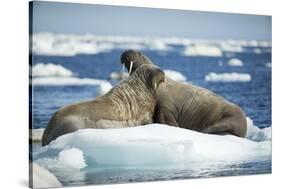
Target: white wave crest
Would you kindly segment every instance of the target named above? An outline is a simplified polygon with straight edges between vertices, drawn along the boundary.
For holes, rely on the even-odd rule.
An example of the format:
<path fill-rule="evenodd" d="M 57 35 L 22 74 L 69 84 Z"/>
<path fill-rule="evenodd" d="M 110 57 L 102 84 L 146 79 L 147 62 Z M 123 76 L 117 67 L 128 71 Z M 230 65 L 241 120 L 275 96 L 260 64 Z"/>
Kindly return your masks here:
<path fill-rule="evenodd" d="M 243 66 L 243 63 L 240 59 L 236 58 L 233 58 L 229 60 L 228 63 L 229 66 L 240 66 L 238 67 Z"/>
<path fill-rule="evenodd" d="M 70 77 L 74 75 L 71 70 L 67 69 L 60 65 L 58 65 L 51 63 L 44 64 L 42 63 L 38 63 L 33 66 L 32 67 L 32 76 L 35 77 Z"/>
<path fill-rule="evenodd" d="M 228 73 L 218 73 L 210 72 L 205 76 L 205 80 L 207 81 L 214 82 L 247 82 L 251 81 L 251 75 L 247 73 L 234 73 L 236 72 Z"/>
<path fill-rule="evenodd" d="M 266 158 L 270 158 L 271 154 L 271 141 L 267 140 L 258 142 L 229 135 L 222 136 L 205 134 L 181 128 L 172 127 L 167 125 L 157 124 L 151 124 L 145 126 L 117 129 L 83 129 L 60 137 L 38 151 L 34 153 L 34 158 L 36 162 L 45 166 L 47 164 L 44 158 L 58 159 L 59 154 L 69 148 L 74 148 L 79 150 L 85 159 L 79 155 L 79 159 L 71 158 L 72 153 L 66 153 L 63 159 L 67 159 L 68 165 L 80 165 L 79 168 L 86 166 L 93 166 L 120 165 L 126 166 L 135 165 L 159 165 L 186 164 L 194 162 L 230 162 L 250 160 L 256 160 Z"/>
<path fill-rule="evenodd" d="M 204 44 L 198 44 L 194 45 L 186 47 L 183 53 L 186 56 L 212 56 L 216 57 L 218 56 L 222 56 L 223 54 L 220 48 L 216 46 L 212 45 Z"/>
<path fill-rule="evenodd" d="M 186 82 L 187 80 L 187 78 L 181 73 L 177 71 L 171 70 L 164 70 L 165 75 L 171 79 L 172 79 L 179 82 Z"/>

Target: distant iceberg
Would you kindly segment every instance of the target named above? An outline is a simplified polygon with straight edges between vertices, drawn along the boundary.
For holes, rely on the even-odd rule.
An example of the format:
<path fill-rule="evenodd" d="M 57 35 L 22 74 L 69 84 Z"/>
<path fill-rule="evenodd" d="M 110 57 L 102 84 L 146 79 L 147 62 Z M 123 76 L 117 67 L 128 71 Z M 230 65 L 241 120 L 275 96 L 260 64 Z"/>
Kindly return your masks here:
<path fill-rule="evenodd" d="M 214 82 L 247 82 L 251 81 L 251 75 L 247 73 L 238 73 L 234 72 L 230 73 L 219 73 L 209 72 L 205 77 L 205 81 Z"/>

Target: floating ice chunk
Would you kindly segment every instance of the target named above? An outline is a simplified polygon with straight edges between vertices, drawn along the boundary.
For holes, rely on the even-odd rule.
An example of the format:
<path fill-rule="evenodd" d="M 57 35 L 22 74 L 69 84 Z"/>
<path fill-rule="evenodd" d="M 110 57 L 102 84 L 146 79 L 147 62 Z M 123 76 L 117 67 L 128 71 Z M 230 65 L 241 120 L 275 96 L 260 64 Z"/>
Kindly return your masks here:
<path fill-rule="evenodd" d="M 83 152 L 76 148 L 67 148 L 59 152 L 58 157 L 58 161 L 62 162 L 69 167 L 72 167 L 76 169 L 81 169 L 86 167 L 85 160 L 83 154 Z"/>
<path fill-rule="evenodd" d="M 239 59 L 237 58 L 233 58 L 229 60 L 228 63 L 229 66 L 243 66 L 243 62 Z"/>
<path fill-rule="evenodd" d="M 34 34 L 33 36 L 32 43 L 32 49 L 33 53 L 42 55 L 65 56 L 74 56 L 78 54 L 96 54 L 100 52 L 105 52 L 110 50 L 114 48 L 113 44 L 109 43 L 98 43 L 95 39 L 88 36 L 87 35 L 88 39 L 85 39 L 85 36 L 79 35 L 56 34 L 48 33 L 40 33 L 38 34 Z"/>
<path fill-rule="evenodd" d="M 39 78 L 35 78 L 32 80 L 32 84 L 35 86 L 40 85 L 60 86 L 65 85 L 98 85 L 107 84 L 108 82 L 109 81 L 96 79 L 91 78 L 87 78 L 69 77 L 49 77 L 43 78 L 45 77 L 41 77 Z"/>
<path fill-rule="evenodd" d="M 269 127 L 262 129 L 259 128 L 253 124 L 253 120 L 251 120 L 248 116 L 247 119 L 247 131 L 246 138 L 247 138 L 254 141 L 262 141 L 271 140 L 272 136 L 271 138 L 272 131 L 271 128 L 273 127 Z"/>
<path fill-rule="evenodd" d="M 234 41 L 224 41 L 220 43 L 221 50 L 227 52 L 243 52 L 244 50 L 242 46 Z"/>
<path fill-rule="evenodd" d="M 123 78 L 122 77 L 122 73 L 117 72 L 112 72 L 109 77 L 110 79 L 115 80 L 122 80 Z M 123 73 L 124 75 L 124 79 L 127 78 L 128 78 L 129 74 L 126 72 Z"/>
<path fill-rule="evenodd" d="M 158 50 L 162 51 L 167 50 L 169 49 L 165 43 L 160 39 L 152 39 L 148 41 L 148 48 L 149 48 L 153 50 Z"/>
<path fill-rule="evenodd" d="M 216 82 L 247 82 L 251 81 L 251 75 L 247 73 L 234 73 L 236 72 L 228 73 L 219 73 L 209 72 L 205 77 L 205 81 Z"/>
<path fill-rule="evenodd" d="M 186 47 L 183 53 L 186 56 L 212 56 L 216 57 L 218 56 L 222 56 L 223 54 L 220 48 L 214 45 L 202 44 L 194 44 L 194 45 Z"/>
<path fill-rule="evenodd" d="M 50 63 L 45 64 L 41 63 L 38 63 L 32 67 L 32 76 L 35 77 L 70 77 L 74 75 L 71 70 L 64 68 L 63 66 Z"/>
<path fill-rule="evenodd" d="M 185 76 L 181 73 L 173 70 L 164 70 L 165 75 L 171 79 L 172 79 L 179 82 L 185 82 L 187 80 Z"/>
<path fill-rule="evenodd" d="M 50 159 L 57 159 L 61 152 L 68 155 L 73 153 L 69 152 L 65 153 L 65 149 L 74 148 L 80 150 L 85 158 L 85 164 L 90 167 L 119 165 L 126 166 L 160 165 L 167 166 L 173 164 L 188 164 L 194 162 L 212 162 L 216 163 L 227 162 L 238 162 L 248 160 L 257 160 L 271 157 L 271 140 L 256 142 L 247 139 L 229 135 L 224 136 L 204 134 L 191 130 L 158 124 L 151 124 L 149 125 L 136 127 L 117 129 L 83 129 L 60 137 L 38 151 L 34 153 L 34 158 L 36 162 L 45 166 L 51 164 Z M 84 164 L 79 154 L 79 162 L 74 162 L 76 158 L 70 158 L 68 164 L 80 165 L 76 167 L 82 168 Z M 57 163 L 62 162 L 59 157 Z M 65 165 L 61 165 L 62 169 Z"/>
<path fill-rule="evenodd" d="M 40 166 L 36 163 L 31 163 L 33 164 L 30 164 L 32 168 L 32 174 L 33 172 L 32 179 L 32 188 L 43 188 L 58 187 L 62 187 L 62 185 L 56 177 L 55 175 L 54 175 L 46 169 Z"/>

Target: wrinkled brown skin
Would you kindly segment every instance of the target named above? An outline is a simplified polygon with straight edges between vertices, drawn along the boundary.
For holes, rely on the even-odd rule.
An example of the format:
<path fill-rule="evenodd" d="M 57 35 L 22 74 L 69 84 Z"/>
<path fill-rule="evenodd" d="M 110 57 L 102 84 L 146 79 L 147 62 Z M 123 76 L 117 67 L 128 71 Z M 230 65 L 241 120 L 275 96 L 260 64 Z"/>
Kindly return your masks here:
<path fill-rule="evenodd" d="M 112 128 L 133 127 L 132 126 L 148 124 L 153 122 L 153 115 L 155 110 L 157 90 L 160 84 L 163 83 L 165 77 L 163 71 L 153 65 L 142 65 L 127 79 L 123 81 L 109 91 L 108 93 L 93 100 L 70 105 L 62 108 L 56 112 L 50 120 L 43 134 L 42 141 L 42 146 L 45 146 L 58 137 L 62 135 L 76 131 L 80 129 L 91 128 L 97 128 L 101 129 Z"/>
<path fill-rule="evenodd" d="M 157 103 L 154 114 L 154 122 L 158 123 L 167 124 L 172 126 L 184 128 L 210 134 L 227 135 L 233 135 L 241 137 L 245 137 L 247 129 L 246 116 L 242 109 L 237 105 L 230 102 L 208 90 L 188 83 L 180 83 L 165 76 L 165 82 L 158 88 Z M 124 64 L 127 69 L 129 69 L 131 60 L 134 62 L 132 72 L 140 66 L 144 64 L 153 64 L 151 60 L 140 52 L 132 50 L 127 50 L 121 56 L 121 63 Z"/>

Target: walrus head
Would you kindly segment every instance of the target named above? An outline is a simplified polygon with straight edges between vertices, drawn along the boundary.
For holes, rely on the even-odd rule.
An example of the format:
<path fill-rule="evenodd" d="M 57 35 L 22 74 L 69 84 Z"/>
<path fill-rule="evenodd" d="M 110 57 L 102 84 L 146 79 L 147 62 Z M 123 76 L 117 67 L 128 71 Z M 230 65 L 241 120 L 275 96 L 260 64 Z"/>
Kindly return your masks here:
<path fill-rule="evenodd" d="M 152 64 L 143 64 L 136 68 L 136 69 L 131 76 L 136 75 L 140 76 L 142 75 L 144 76 L 139 78 L 143 78 L 143 82 L 147 84 L 149 88 L 150 88 L 156 92 L 159 86 L 163 81 L 164 83 L 165 78 L 165 74 L 164 73 L 161 69 L 156 66 Z"/>
<path fill-rule="evenodd" d="M 143 54 L 141 52 L 133 50 L 127 50 L 122 53 L 120 58 L 121 62 L 122 65 L 126 67 L 129 72 L 129 74 L 133 73 L 138 67 L 144 64 L 153 64 L 151 60 Z"/>

